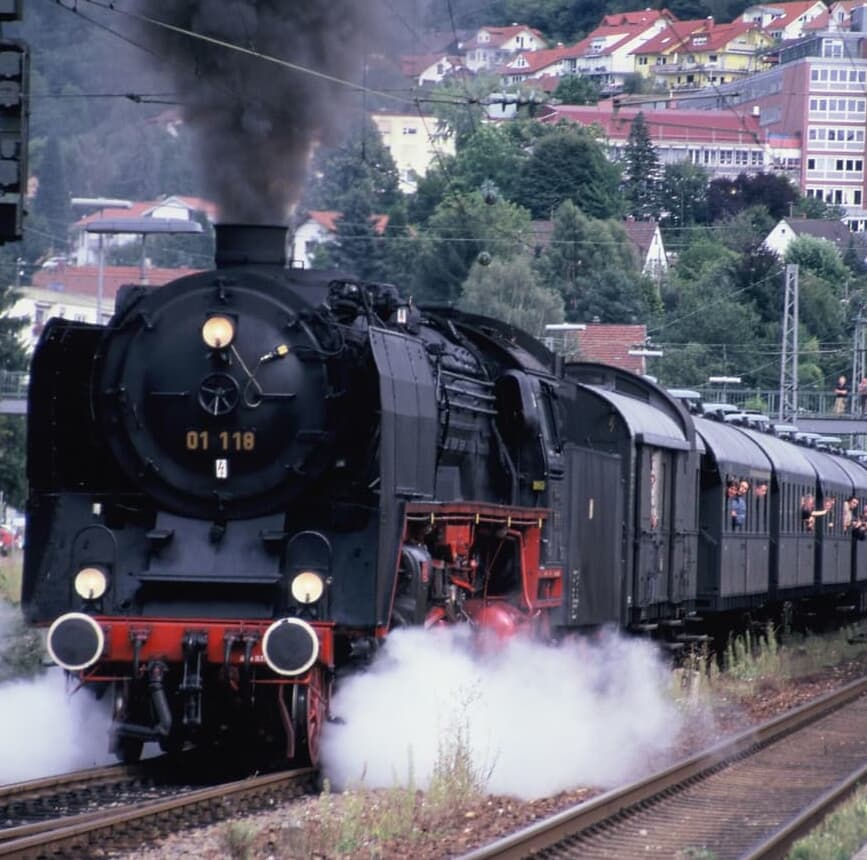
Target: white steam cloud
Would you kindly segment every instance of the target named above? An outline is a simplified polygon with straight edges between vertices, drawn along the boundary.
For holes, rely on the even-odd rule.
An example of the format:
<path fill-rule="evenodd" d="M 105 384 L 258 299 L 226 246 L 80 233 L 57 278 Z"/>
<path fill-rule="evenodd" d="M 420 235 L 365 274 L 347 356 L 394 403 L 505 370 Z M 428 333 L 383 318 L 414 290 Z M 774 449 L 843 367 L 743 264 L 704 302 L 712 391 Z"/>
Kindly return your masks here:
<path fill-rule="evenodd" d="M 114 761 L 108 750 L 110 716 L 107 703 L 99 703 L 84 689 L 70 696 L 64 672 L 53 666 L 39 677 L 0 684 L 0 784 L 4 784 L 108 764 Z"/>
<path fill-rule="evenodd" d="M 456 628 L 436 631 L 410 630 L 395 632 L 369 671 L 346 681 L 336 693 L 331 711 L 346 723 L 327 725 L 323 738 L 323 772 L 338 789 L 360 783 L 372 788 L 406 784 L 410 773 L 418 788 L 428 786 L 441 749 L 464 730 L 477 773 L 491 773 L 486 789 L 492 793 L 534 799 L 579 786 L 611 787 L 647 772 L 671 749 L 682 720 L 670 693 L 670 675 L 650 644 L 607 633 L 593 640 L 568 641 L 557 648 L 517 639 L 483 655 L 474 651 L 466 630 Z"/>
<path fill-rule="evenodd" d="M 108 753 L 109 703 L 96 701 L 87 691 L 82 690 L 73 695 L 62 670 L 53 666 L 38 676 L 0 681 L 0 785 L 58 774 L 82 768 L 110 763 L 114 758 Z M 0 601 L 0 665 L 4 654 L 12 654 L 20 641 L 23 628 L 19 611 Z"/>

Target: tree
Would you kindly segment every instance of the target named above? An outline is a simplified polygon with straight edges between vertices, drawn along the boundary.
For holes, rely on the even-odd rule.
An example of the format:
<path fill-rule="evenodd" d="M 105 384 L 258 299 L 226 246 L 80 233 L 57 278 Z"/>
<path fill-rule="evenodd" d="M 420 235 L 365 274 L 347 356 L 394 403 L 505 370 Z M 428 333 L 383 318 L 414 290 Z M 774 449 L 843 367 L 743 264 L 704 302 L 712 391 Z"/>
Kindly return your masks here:
<path fill-rule="evenodd" d="M 579 75 L 570 75 L 561 77 L 552 97 L 561 103 L 573 105 L 587 105 L 596 104 L 600 97 L 600 88 L 592 79 Z"/>
<path fill-rule="evenodd" d="M 491 193 L 497 193 L 510 200 L 514 199 L 516 181 L 522 166 L 528 157 L 522 145 L 523 141 L 515 126 L 507 125 L 484 125 L 468 137 L 465 144 L 459 149 L 454 160 L 449 163 L 450 189 L 459 192 L 485 191 L 490 189 Z"/>
<path fill-rule="evenodd" d="M 549 244 L 539 257 L 536 267 L 543 285 L 556 289 L 562 294 L 567 320 L 581 322 L 597 317 L 604 322 L 631 322 L 647 315 L 652 292 L 647 281 L 640 274 L 636 256 L 622 227 L 616 222 L 587 218 L 572 201 L 567 201 L 557 210 Z"/>
<path fill-rule="evenodd" d="M 0 415 L 0 490 L 6 503 L 22 510 L 26 501 L 27 487 L 25 471 L 26 441 L 26 424 L 23 416 Z M 29 360 L 18 338 L 22 322 L 21 318 L 10 318 L 5 314 L 19 297 L 13 287 L 8 286 L 0 290 L 0 369 L 13 372 L 27 370 Z M 0 256 L 0 276 L 7 284 L 9 279 L 2 277 L 10 273 L 6 261 L 11 258 L 12 268 L 20 250 L 20 242 L 3 246 Z"/>
<path fill-rule="evenodd" d="M 371 212 L 370 203 L 372 195 L 369 188 L 359 187 L 347 192 L 343 199 L 344 209 L 335 222 L 335 239 L 321 247 L 321 255 L 317 255 L 317 264 L 326 260 L 327 266 L 351 273 L 362 279 L 374 281 L 383 280 L 385 255 L 383 244 L 377 224 L 377 213 Z"/>
<path fill-rule="evenodd" d="M 678 265 L 676 275 L 677 287 L 675 304 L 668 307 L 660 327 L 665 333 L 665 355 L 657 362 L 660 375 L 684 385 L 701 385 L 711 374 L 729 375 L 734 372 L 753 383 L 749 372 L 765 363 L 761 353 L 761 337 L 762 325 L 754 308 L 748 303 L 743 302 L 728 270 L 729 257 L 723 253 L 714 263 L 709 260 L 693 271 L 695 278 L 685 278 Z"/>
<path fill-rule="evenodd" d="M 652 144 L 643 112 L 639 112 L 632 121 L 624 153 L 624 193 L 630 205 L 630 211 L 636 218 L 645 219 L 658 217 L 660 209 L 659 196 L 660 166 L 653 143 Z"/>
<path fill-rule="evenodd" d="M 25 240 L 20 247 L 24 257 L 31 262 L 36 262 L 47 257 L 65 253 L 68 247 L 68 233 L 71 222 L 71 207 L 63 156 L 58 139 L 52 136 L 46 140 L 41 150 L 38 173 L 39 179 L 38 189 L 27 217 Z"/>
<path fill-rule="evenodd" d="M 765 237 L 769 234 L 777 221 L 768 211 L 764 205 L 753 204 L 719 223 L 716 232 L 723 244 L 729 249 L 739 253 L 751 254 L 761 247 Z"/>
<path fill-rule="evenodd" d="M 434 90 L 435 97 L 431 99 L 431 108 L 439 123 L 438 131 L 454 135 L 456 148 L 460 148 L 473 133 L 482 125 L 486 115 L 484 104 L 488 96 L 502 89 L 502 80 L 497 76 L 482 73 L 472 78 L 448 79 Z"/>
<path fill-rule="evenodd" d="M 527 255 L 519 255 L 509 259 L 494 258 L 487 267 L 477 261 L 472 266 L 457 306 L 464 310 L 497 318 L 524 330 L 537 337 L 542 335 L 546 324 L 562 322 L 564 317 L 563 300 L 558 292 L 540 285 Z"/>
<path fill-rule="evenodd" d="M 786 263 L 798 265 L 801 271 L 808 270 L 832 284 L 844 284 L 849 277 L 849 273 L 837 248 L 829 241 L 811 236 L 801 236 L 791 241 L 786 250 L 785 257 Z M 837 287 L 834 292 L 839 295 L 840 291 Z"/>
<path fill-rule="evenodd" d="M 516 190 L 516 202 L 530 210 L 534 218 L 548 218 L 566 200 L 572 201 L 588 215 L 595 218 L 606 218 L 620 215 L 623 207 L 621 195 L 618 189 L 620 174 L 619 168 L 608 161 L 599 143 L 585 130 L 578 126 L 560 126 L 538 139 L 529 158 L 523 165 Z"/>
<path fill-rule="evenodd" d="M 666 244 L 674 249 L 686 244 L 686 228 L 707 222 L 707 191 L 710 178 L 708 173 L 702 166 L 686 161 L 665 165 L 659 187 L 659 201 L 661 213 L 661 227 L 664 233 Z"/>
<path fill-rule="evenodd" d="M 707 194 L 710 219 L 714 222 L 732 217 L 744 209 L 757 205 L 763 205 L 775 220 L 789 215 L 792 207 L 799 197 L 798 191 L 785 176 L 760 172 L 752 177 L 742 173 L 733 180 L 724 177 L 711 181 Z"/>
<path fill-rule="evenodd" d="M 488 204 L 479 190 L 466 194 L 451 194 L 440 203 L 428 222 L 426 231 L 420 239 L 414 267 L 413 291 L 420 302 L 455 303 L 460 299 L 464 283 L 473 264 L 480 259 L 508 259 L 530 248 L 530 219 L 528 211 L 499 198 Z"/>
<path fill-rule="evenodd" d="M 302 207 L 307 209 L 343 211 L 346 207 L 346 196 L 355 194 L 359 188 L 365 188 L 370 196 L 369 206 L 372 212 L 386 213 L 401 197 L 397 167 L 376 126 L 369 117 L 362 117 L 353 127 L 339 146 L 333 149 L 322 149 L 317 152 L 311 172 L 312 178 L 305 191 Z"/>

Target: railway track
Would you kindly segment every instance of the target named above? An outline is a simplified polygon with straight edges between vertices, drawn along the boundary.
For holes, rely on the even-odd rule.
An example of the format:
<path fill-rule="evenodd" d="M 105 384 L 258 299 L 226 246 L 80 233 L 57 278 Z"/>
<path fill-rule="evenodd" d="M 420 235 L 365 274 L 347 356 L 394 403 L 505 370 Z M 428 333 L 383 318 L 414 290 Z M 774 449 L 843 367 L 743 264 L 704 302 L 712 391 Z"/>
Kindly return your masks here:
<path fill-rule="evenodd" d="M 160 760 L 156 759 L 146 764 L 127 766 L 117 765 L 95 768 L 10 784 L 0 785 L 0 841 L 9 828 L 32 822 L 87 810 L 107 803 L 126 794 L 143 790 L 157 781 L 162 764 Z"/>
<path fill-rule="evenodd" d="M 461 860 L 478 860 L 532 857 L 545 858 L 597 858 L 714 856 L 714 860 L 764 860 L 784 857 L 792 843 L 805 834 L 867 778 L 867 677 L 734 737 L 637 783 L 606 793 L 464 856 Z"/>
<path fill-rule="evenodd" d="M 167 784 L 155 788 L 150 777 L 141 782 L 149 769 L 143 765 L 132 768 L 106 768 L 10 786 L 0 787 L 0 803 L 8 799 L 32 810 L 29 821 L 0 828 L 0 858 L 33 859 L 55 856 L 72 857 L 91 857 L 95 848 L 133 850 L 145 842 L 182 827 L 203 825 L 300 795 L 311 790 L 315 781 L 315 772 L 311 769 L 280 772 L 197 788 Z M 53 815 L 39 815 L 37 810 L 50 808 L 53 802 L 71 793 L 94 791 L 99 785 L 98 794 L 103 795 L 106 786 L 126 785 L 131 779 L 138 788 L 124 788 L 126 793 L 87 811 L 70 814 L 55 810 Z"/>

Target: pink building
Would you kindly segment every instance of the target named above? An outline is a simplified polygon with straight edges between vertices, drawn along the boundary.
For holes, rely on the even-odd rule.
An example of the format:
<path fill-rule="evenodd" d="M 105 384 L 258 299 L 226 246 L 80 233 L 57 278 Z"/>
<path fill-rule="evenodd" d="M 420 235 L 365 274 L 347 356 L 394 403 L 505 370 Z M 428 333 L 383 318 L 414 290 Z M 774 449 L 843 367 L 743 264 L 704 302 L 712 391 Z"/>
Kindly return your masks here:
<path fill-rule="evenodd" d="M 723 106 L 755 117 L 762 134 L 785 134 L 801 141 L 802 154 L 796 175 L 797 183 L 804 194 L 845 208 L 847 224 L 854 230 L 863 231 L 867 225 L 867 209 L 865 205 L 865 126 L 867 122 L 867 6 L 855 10 L 851 31 L 831 30 L 812 34 L 780 48 L 778 67 L 730 86 L 720 87 L 715 93 L 689 103 L 718 108 Z"/>

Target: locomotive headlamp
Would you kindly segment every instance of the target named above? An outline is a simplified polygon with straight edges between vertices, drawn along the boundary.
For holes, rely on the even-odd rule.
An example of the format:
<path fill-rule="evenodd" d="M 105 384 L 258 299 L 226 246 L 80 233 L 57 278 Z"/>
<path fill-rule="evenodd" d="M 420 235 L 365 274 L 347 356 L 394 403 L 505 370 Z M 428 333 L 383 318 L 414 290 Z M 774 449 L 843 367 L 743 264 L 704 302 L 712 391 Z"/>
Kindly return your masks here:
<path fill-rule="evenodd" d="M 310 571 L 306 571 L 299 574 L 292 580 L 291 587 L 291 592 L 292 596 L 298 603 L 309 604 L 315 603 L 322 597 L 324 590 L 324 582 L 321 576 L 314 572 Z"/>
<path fill-rule="evenodd" d="M 79 597 L 86 600 L 95 600 L 101 598 L 106 592 L 108 583 L 106 575 L 104 571 L 96 567 L 85 567 L 78 571 L 74 580 L 74 588 Z"/>
<path fill-rule="evenodd" d="M 220 349 L 228 347 L 232 343 L 235 333 L 235 324 L 233 320 L 226 316 L 222 315 L 215 315 L 208 318 L 203 325 L 202 330 L 202 337 L 207 346 L 213 349 Z"/>

